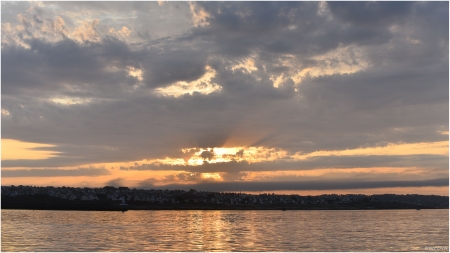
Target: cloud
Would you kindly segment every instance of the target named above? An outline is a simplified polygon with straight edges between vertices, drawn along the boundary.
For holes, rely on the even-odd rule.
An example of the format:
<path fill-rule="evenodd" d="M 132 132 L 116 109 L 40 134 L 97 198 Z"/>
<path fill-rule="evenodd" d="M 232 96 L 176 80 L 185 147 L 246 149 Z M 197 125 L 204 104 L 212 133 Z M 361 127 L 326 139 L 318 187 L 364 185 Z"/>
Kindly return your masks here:
<path fill-rule="evenodd" d="M 80 166 L 90 164 L 180 158 L 187 162 L 194 154 L 181 150 L 229 147 L 259 147 L 284 150 L 288 154 L 385 146 L 391 144 L 448 141 L 448 110 L 448 2 L 361 3 L 277 2 L 222 2 L 166 3 L 160 6 L 157 2 L 115 3 L 89 2 L 61 2 L 25 3 L 2 2 L 2 138 L 54 145 L 49 151 L 58 152 L 58 156 L 43 160 L 5 160 L 3 167 L 45 167 Z M 443 156 L 385 156 L 317 157 L 306 161 L 288 162 L 279 157 L 273 162 L 254 164 L 243 163 L 207 164 L 195 167 L 142 165 L 129 170 L 187 169 L 193 173 L 255 171 L 316 169 L 331 166 L 343 168 L 388 166 L 397 167 L 417 166 L 424 169 L 448 168 L 448 158 Z M 183 87 L 187 90 L 170 95 L 168 91 Z M 214 92 L 200 92 L 197 86 L 211 88 Z M 204 152 L 203 158 L 210 162 L 212 153 Z M 248 155 L 239 151 L 235 155 L 235 159 Z"/>
<path fill-rule="evenodd" d="M 212 149 L 210 151 L 206 150 L 201 153 L 200 156 L 202 158 L 205 160 L 211 160 L 214 156 L 215 155 Z"/>
<path fill-rule="evenodd" d="M 343 181 L 311 181 L 289 182 L 222 182 L 190 184 L 172 184 L 159 187 L 155 186 L 144 181 L 139 186 L 145 189 L 156 189 L 160 188 L 172 190 L 179 189 L 185 190 L 192 189 L 199 191 L 214 191 L 218 192 L 223 191 L 230 191 L 234 192 L 241 191 L 269 191 L 292 190 L 333 190 L 356 189 L 367 189 L 399 187 L 422 187 L 433 186 L 441 187 L 448 186 L 449 178 L 439 178 L 437 179 L 414 181 L 351 181 L 347 180 Z"/>
<path fill-rule="evenodd" d="M 112 173 L 109 170 L 104 168 L 85 168 L 69 169 L 47 168 L 42 169 L 26 169 L 2 170 L 2 177 L 67 177 L 90 176 L 95 176 L 108 175 Z"/>
<path fill-rule="evenodd" d="M 105 181 L 105 186 L 121 187 L 122 185 L 122 187 L 126 185 L 125 180 L 124 178 L 114 178 L 116 179 L 112 179 L 106 182 Z"/>
<path fill-rule="evenodd" d="M 138 165 L 127 167 L 122 167 L 121 170 L 170 170 L 179 171 L 181 170 L 193 172 L 228 172 L 253 171 L 276 171 L 280 170 L 285 171 L 299 171 L 329 168 L 339 168 L 343 169 L 352 168 L 371 168 L 394 167 L 415 167 L 435 169 L 446 170 L 448 166 L 448 156 L 440 155 L 409 155 L 399 156 L 377 155 L 375 156 L 319 156 L 304 160 L 278 160 L 267 162 L 248 163 L 247 161 L 238 161 L 211 163 L 204 163 L 198 166 L 186 165 L 149 164 Z"/>
<path fill-rule="evenodd" d="M 243 156 L 244 152 L 244 150 L 243 149 L 239 150 L 237 153 L 236 151 L 236 156 L 241 157 Z"/>
<path fill-rule="evenodd" d="M 110 28 L 109 32 L 116 35 L 116 36 L 121 37 L 126 37 L 130 36 L 131 32 L 128 28 L 129 27 L 123 26 L 121 29 L 116 31 L 116 29 L 112 28 Z"/>
<path fill-rule="evenodd" d="M 97 42 L 97 43 L 101 41 L 100 35 L 98 33 L 96 28 L 99 23 L 99 19 L 96 19 L 90 22 L 86 22 L 81 26 L 75 29 L 73 36 L 79 41 L 82 42 Z"/>
<path fill-rule="evenodd" d="M 406 18 L 408 14 L 412 11 L 414 3 L 410 2 L 349 2 L 345 3 L 331 2 L 326 2 L 332 14 L 339 19 L 349 22 L 356 25 L 369 26 L 387 26 Z"/>
<path fill-rule="evenodd" d="M 39 93 L 38 97 L 45 97 L 49 95 L 61 94 L 72 96 L 89 97 L 107 96 L 121 91 L 121 85 L 128 87 L 136 82 L 135 78 L 129 76 L 125 66 L 132 65 L 127 59 L 133 55 L 126 45 L 116 40 L 105 40 L 100 46 L 99 44 L 86 47 L 68 39 L 62 40 L 53 44 L 42 40 L 33 39 L 29 41 L 30 49 L 18 47 L 2 47 L 2 61 L 6 63 L 4 67 L 8 73 L 2 76 L 3 91 L 5 95 L 21 94 L 26 96 L 28 92 Z M 118 71 L 110 71 L 106 68 L 111 64 L 115 65 Z M 22 67 L 30 71 L 25 72 L 21 71 Z M 61 57 L 62 53 L 66 57 Z"/>
<path fill-rule="evenodd" d="M 328 15 L 321 15 L 321 11 L 328 5 L 315 2 L 270 2 L 258 3 L 254 2 L 242 3 L 194 3 L 194 10 L 200 10 L 207 25 L 199 26 L 193 29 L 193 35 L 208 38 L 214 41 L 220 53 L 238 56 L 248 55 L 252 52 L 262 50 L 273 54 L 288 53 L 307 55 L 324 53 L 337 47 L 341 44 L 348 45 L 354 43 L 359 45 L 380 44 L 388 42 L 393 36 L 386 27 L 361 27 L 352 23 L 343 26 Z M 400 7 L 395 10 L 400 11 L 405 8 Z M 401 3 L 397 5 L 407 5 Z"/>
<path fill-rule="evenodd" d="M 150 52 L 142 63 L 144 71 L 144 75 L 143 75 L 145 82 L 148 87 L 162 87 L 180 81 L 190 82 L 198 79 L 206 73 L 206 56 L 200 51 L 196 51 L 186 48 L 181 49 L 155 52 Z"/>

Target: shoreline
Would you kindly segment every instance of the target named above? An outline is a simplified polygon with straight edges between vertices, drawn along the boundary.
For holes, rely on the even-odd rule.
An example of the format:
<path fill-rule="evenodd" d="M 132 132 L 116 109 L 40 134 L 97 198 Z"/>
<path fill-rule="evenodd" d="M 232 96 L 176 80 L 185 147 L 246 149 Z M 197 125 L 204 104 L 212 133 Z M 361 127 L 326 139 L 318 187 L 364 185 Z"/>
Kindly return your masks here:
<path fill-rule="evenodd" d="M 92 201 L 78 201 L 56 202 L 46 202 L 48 201 L 38 202 L 8 201 L 1 200 L 1 209 L 34 210 L 55 210 L 78 211 L 117 211 L 140 210 L 278 210 L 282 211 L 297 210 L 400 210 L 413 209 L 411 210 L 432 209 L 450 209 L 447 207 L 434 207 L 401 203 L 388 203 L 384 202 L 378 203 L 366 203 L 344 204 L 339 205 L 333 204 L 290 204 L 282 205 L 278 204 L 274 205 L 266 204 L 247 205 L 215 204 L 162 204 L 132 203 L 125 207 L 120 207 L 118 203 L 114 202 Z"/>

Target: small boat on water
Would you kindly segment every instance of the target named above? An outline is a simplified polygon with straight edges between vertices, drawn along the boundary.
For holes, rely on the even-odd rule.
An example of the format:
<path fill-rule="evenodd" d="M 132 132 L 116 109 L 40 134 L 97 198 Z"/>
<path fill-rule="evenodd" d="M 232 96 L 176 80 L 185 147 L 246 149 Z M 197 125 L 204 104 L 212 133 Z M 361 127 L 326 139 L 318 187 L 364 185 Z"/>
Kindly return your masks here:
<path fill-rule="evenodd" d="M 125 197 L 123 197 L 121 198 L 122 202 L 122 203 L 119 204 L 119 207 L 122 212 L 128 211 L 128 204 L 125 203 Z"/>

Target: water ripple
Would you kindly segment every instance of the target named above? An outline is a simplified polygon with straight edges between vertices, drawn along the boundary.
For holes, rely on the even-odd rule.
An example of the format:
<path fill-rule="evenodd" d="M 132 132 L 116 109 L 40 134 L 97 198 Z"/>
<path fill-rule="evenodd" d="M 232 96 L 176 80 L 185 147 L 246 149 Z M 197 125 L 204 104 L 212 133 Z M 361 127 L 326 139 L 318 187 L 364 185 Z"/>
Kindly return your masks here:
<path fill-rule="evenodd" d="M 426 251 L 426 247 L 448 246 L 449 234 L 448 210 L 382 210 L 360 211 L 289 211 L 285 212 L 275 211 L 146 211 L 108 212 L 2 210 L 2 230 L 1 241 L 2 251 Z"/>

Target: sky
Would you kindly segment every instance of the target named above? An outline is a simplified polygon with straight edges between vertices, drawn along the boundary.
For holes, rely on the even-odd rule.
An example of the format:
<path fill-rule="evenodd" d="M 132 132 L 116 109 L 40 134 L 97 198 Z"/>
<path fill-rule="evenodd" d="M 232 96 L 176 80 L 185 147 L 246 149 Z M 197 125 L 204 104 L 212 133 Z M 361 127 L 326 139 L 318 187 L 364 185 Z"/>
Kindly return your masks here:
<path fill-rule="evenodd" d="M 359 193 L 434 194 L 449 195 L 449 2 L 33 2 L 11 2 L 1 1 L 1 125 L 2 153 L 1 185 L 18 185 L 88 187 L 119 186 L 146 189 L 193 189 L 205 191 L 294 193 L 298 194 Z"/>

